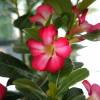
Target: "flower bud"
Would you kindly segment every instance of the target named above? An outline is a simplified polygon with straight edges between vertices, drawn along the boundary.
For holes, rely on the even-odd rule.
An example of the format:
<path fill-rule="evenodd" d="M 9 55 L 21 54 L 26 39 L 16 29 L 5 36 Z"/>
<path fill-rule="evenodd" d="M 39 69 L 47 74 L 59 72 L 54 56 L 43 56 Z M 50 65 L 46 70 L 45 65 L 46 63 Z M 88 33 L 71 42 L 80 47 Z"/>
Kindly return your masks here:
<path fill-rule="evenodd" d="M 3 100 L 6 92 L 6 88 L 1 84 L 0 85 L 0 100 Z"/>

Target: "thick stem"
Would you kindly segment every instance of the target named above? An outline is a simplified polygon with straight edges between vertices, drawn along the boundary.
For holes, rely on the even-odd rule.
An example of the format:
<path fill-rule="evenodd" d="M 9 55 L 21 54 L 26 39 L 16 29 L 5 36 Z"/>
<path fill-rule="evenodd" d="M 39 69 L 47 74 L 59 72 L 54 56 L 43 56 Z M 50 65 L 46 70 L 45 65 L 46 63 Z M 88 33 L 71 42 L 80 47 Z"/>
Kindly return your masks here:
<path fill-rule="evenodd" d="M 16 13 L 19 19 L 20 16 L 18 8 L 18 2 L 16 0 Z M 20 36 L 20 42 L 23 43 L 24 41 L 22 31 L 20 28 L 20 34 L 19 32 Z M 26 63 L 25 56 L 24 52 L 23 54 L 22 52 L 22 59 L 24 63 Z"/>
<path fill-rule="evenodd" d="M 24 42 L 22 30 L 20 30 L 20 42 L 23 43 Z M 25 64 L 26 62 L 25 55 L 26 54 L 22 53 L 22 59 Z"/>

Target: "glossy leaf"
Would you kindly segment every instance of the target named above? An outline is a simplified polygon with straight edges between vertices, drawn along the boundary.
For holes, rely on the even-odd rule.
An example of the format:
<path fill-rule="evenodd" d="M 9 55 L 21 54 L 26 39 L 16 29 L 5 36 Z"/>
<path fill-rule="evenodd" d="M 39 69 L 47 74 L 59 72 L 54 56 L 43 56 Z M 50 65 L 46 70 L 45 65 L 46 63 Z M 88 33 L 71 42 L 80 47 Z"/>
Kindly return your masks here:
<path fill-rule="evenodd" d="M 36 28 L 27 28 L 25 29 L 24 30 L 24 37 L 26 41 L 31 38 L 36 40 L 40 40 L 39 36 L 38 35 L 38 29 Z"/>
<path fill-rule="evenodd" d="M 78 4 L 79 11 L 80 10 L 84 10 L 85 9 L 89 6 L 95 1 L 97 0 L 83 0 L 82 2 Z"/>
<path fill-rule="evenodd" d="M 89 71 L 85 68 L 80 68 L 82 69 L 78 69 L 73 71 L 68 75 L 70 76 L 65 76 L 65 77 L 61 82 L 61 86 L 60 84 L 59 89 L 58 92 L 59 90 L 58 94 L 62 94 L 63 93 L 71 86 L 80 81 L 84 79 L 89 75 Z"/>
<path fill-rule="evenodd" d="M 6 96 L 4 100 L 19 100 L 17 99 L 23 98 L 24 95 L 22 93 L 10 91 L 7 91 Z"/>
<path fill-rule="evenodd" d="M 84 65 L 82 62 L 73 62 L 74 68 L 73 67 L 74 70 L 80 68 Z"/>
<path fill-rule="evenodd" d="M 25 15 L 24 15 L 15 20 L 14 23 L 15 27 L 19 28 L 21 30 L 25 28 L 27 28 L 31 27 L 32 24 L 30 22 L 28 18 L 29 18 L 29 15 L 27 14 Z"/>
<path fill-rule="evenodd" d="M 73 44 L 71 45 L 72 49 L 72 50 L 76 51 L 80 49 L 85 48 L 87 46 L 83 46 L 79 44 Z"/>
<path fill-rule="evenodd" d="M 15 80 L 13 83 L 16 87 L 17 89 L 21 91 L 27 95 L 28 95 L 32 94 L 36 96 L 39 100 L 46 100 L 42 98 L 46 98 L 47 95 L 45 94 L 39 86 L 36 85 L 38 84 L 36 84 L 30 80 L 26 79 L 17 79 L 19 80 Z M 31 96 L 32 96 L 33 95 L 31 95 Z"/>
<path fill-rule="evenodd" d="M 7 54 L 0 52 L 0 68 L 1 72 L 0 70 L 0 76 L 12 78 L 14 78 L 14 79 L 22 77 L 31 78 L 33 77 L 33 75 L 30 69 L 28 69 L 28 67 L 21 61 L 16 58 L 13 57 Z"/>
<path fill-rule="evenodd" d="M 1 52 L 0 53 L 0 63 L 2 63 L 10 65 L 21 68 L 21 69 L 25 69 L 28 70 L 28 67 L 20 60 L 8 54 Z"/>
<path fill-rule="evenodd" d="M 81 49 L 86 47 L 87 46 L 83 46 L 79 44 L 73 44 L 71 45 L 72 49 L 71 57 L 72 61 L 76 61 L 76 58 L 78 55 L 77 51 Z"/>
<path fill-rule="evenodd" d="M 80 95 L 78 96 L 77 96 L 71 100 L 86 100 L 85 96 L 84 95 Z"/>
<path fill-rule="evenodd" d="M 67 23 L 69 18 L 68 18 L 67 14 L 63 13 L 65 14 L 63 14 L 59 17 L 54 20 L 54 24 L 55 24 L 57 28 L 61 27 L 65 28 L 66 27 L 68 23 Z"/>
<path fill-rule="evenodd" d="M 70 74 L 73 69 L 73 65 L 71 59 L 67 58 L 64 63 L 64 65 L 60 73 L 60 76 L 61 78 L 65 76 Z"/>
<path fill-rule="evenodd" d="M 85 35 L 83 36 L 87 39 L 93 41 L 100 41 L 100 31 L 99 30 L 97 31 L 93 31 L 95 32 L 88 33 Z"/>
<path fill-rule="evenodd" d="M 47 4 L 51 5 L 54 9 L 56 13 L 57 14 L 61 14 L 65 12 L 66 12 L 70 13 L 72 5 L 72 4 L 70 0 L 44 0 L 44 3 Z"/>
<path fill-rule="evenodd" d="M 68 89 L 69 90 L 65 92 L 62 100 L 74 100 L 74 98 L 76 98 L 78 96 L 82 95 L 83 93 L 82 89 L 73 87 L 74 88 Z M 80 98 L 80 100 L 81 100 L 81 99 Z"/>

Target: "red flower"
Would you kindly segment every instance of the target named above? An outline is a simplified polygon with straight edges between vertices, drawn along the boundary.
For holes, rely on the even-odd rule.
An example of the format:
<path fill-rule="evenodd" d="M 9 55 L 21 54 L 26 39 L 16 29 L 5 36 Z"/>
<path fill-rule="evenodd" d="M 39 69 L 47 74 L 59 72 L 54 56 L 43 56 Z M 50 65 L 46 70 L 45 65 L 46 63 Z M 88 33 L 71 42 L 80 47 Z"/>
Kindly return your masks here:
<path fill-rule="evenodd" d="M 3 100 L 6 92 L 6 88 L 1 84 L 0 85 L 0 100 Z"/>
<path fill-rule="evenodd" d="M 88 22 L 86 19 L 86 14 L 87 16 L 88 9 L 83 10 L 85 11 L 80 12 L 76 7 L 77 6 L 73 6 L 72 11 L 73 9 L 73 11 L 76 15 L 78 19 L 77 24 L 72 27 L 71 30 L 67 33 L 70 34 L 76 34 L 82 32 L 92 32 L 96 30 L 100 30 L 100 23 L 98 23 L 95 25 L 93 25 L 89 23 Z"/>
<path fill-rule="evenodd" d="M 92 85 L 86 80 L 85 80 L 82 82 L 88 92 L 88 93 L 90 97 L 89 96 L 88 100 L 100 100 L 100 86 L 96 84 L 92 84 Z"/>
<path fill-rule="evenodd" d="M 53 10 L 51 6 L 47 5 L 43 5 L 39 6 L 36 10 L 36 14 L 32 16 L 29 17 L 30 22 L 35 23 L 39 23 L 44 25 L 50 16 L 53 12 Z"/>
<path fill-rule="evenodd" d="M 32 39 L 29 39 L 27 42 L 27 44 L 29 48 L 33 58 L 32 61 L 32 67 L 37 70 L 40 71 L 48 71 L 52 73 L 54 73 L 58 71 L 58 70 L 62 68 L 64 61 L 64 59 L 68 57 L 70 55 L 71 51 L 71 47 L 70 47 L 67 39 L 63 37 L 61 37 L 57 39 L 54 38 L 57 36 L 57 31 L 55 27 L 56 26 L 50 25 L 46 27 L 45 27 L 41 29 L 40 28 L 39 35 L 42 40 L 42 42 L 39 42 Z"/>

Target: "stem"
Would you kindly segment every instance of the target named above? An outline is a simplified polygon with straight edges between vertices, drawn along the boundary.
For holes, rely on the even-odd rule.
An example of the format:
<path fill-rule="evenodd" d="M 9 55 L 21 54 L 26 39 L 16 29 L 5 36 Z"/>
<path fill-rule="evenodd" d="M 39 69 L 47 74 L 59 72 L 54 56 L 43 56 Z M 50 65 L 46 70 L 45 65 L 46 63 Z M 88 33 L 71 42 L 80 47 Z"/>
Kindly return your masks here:
<path fill-rule="evenodd" d="M 79 0 L 77 0 L 76 6 L 77 5 L 78 5 Z"/>
<path fill-rule="evenodd" d="M 20 36 L 20 42 L 23 43 L 24 41 L 22 31 L 20 28 L 20 34 L 19 32 Z M 20 16 L 18 8 L 18 1 L 16 1 L 16 15 L 17 13 L 19 19 Z M 22 53 L 22 59 L 24 63 L 26 62 L 25 59 L 25 55 L 26 54 Z"/>
<path fill-rule="evenodd" d="M 24 42 L 22 30 L 20 30 L 20 42 L 23 43 Z M 24 52 L 23 54 L 22 52 L 22 59 L 24 63 L 26 63 L 25 56 Z"/>
<path fill-rule="evenodd" d="M 59 71 L 56 81 L 56 88 L 58 85 L 59 78 L 60 74 L 60 71 Z"/>
<path fill-rule="evenodd" d="M 48 79 L 47 75 L 45 79 L 40 85 L 41 88 L 47 81 Z"/>

